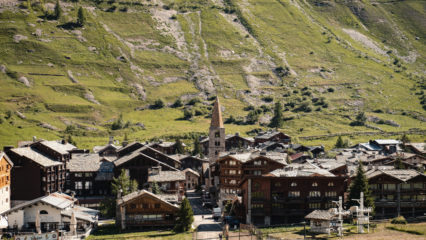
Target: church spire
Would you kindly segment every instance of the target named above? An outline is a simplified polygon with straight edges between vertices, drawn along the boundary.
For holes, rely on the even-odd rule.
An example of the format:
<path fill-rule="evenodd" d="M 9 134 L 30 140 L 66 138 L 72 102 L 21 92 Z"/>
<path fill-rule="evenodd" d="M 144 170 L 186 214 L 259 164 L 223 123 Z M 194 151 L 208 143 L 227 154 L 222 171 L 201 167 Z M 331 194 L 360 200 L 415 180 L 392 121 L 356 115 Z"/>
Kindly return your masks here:
<path fill-rule="evenodd" d="M 216 100 L 213 107 L 212 118 L 211 122 L 211 126 L 209 127 L 218 128 L 222 128 L 224 127 L 223 124 L 221 111 L 221 107 L 219 102 L 219 98 L 217 97 L 216 96 Z"/>

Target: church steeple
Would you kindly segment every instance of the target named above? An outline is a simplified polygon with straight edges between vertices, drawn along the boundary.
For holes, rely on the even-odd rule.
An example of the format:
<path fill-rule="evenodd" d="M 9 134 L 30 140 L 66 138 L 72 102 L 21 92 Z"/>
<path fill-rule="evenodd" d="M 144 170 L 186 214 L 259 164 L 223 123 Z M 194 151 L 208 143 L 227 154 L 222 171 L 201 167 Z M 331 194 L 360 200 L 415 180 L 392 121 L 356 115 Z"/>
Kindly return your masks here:
<path fill-rule="evenodd" d="M 215 101 L 212 114 L 211 127 L 219 128 L 223 128 L 224 127 L 223 124 L 221 110 L 220 102 L 218 97 L 216 97 L 216 101 Z"/>
<path fill-rule="evenodd" d="M 212 112 L 212 118 L 210 127 L 209 132 L 209 145 L 208 154 L 210 162 L 215 162 L 219 156 L 220 152 L 224 152 L 225 150 L 225 129 L 223 124 L 222 117 L 221 109 L 218 97 L 217 96 Z"/>

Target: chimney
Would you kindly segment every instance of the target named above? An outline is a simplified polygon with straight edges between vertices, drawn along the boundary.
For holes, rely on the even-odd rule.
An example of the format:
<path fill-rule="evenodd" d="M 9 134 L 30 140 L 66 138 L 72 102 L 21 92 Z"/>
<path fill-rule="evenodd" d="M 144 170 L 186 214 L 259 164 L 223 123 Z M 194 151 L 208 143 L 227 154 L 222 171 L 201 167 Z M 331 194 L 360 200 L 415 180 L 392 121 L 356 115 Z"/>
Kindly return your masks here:
<path fill-rule="evenodd" d="M 241 133 L 237 132 L 236 131 L 235 136 L 239 136 L 240 134 Z"/>

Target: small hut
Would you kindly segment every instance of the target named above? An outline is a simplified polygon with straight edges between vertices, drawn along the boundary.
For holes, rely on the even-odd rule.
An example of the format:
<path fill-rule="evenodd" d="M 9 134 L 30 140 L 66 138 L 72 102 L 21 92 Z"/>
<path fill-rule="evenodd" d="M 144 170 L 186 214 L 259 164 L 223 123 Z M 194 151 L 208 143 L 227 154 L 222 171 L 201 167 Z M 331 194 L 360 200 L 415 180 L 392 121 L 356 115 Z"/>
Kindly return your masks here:
<path fill-rule="evenodd" d="M 332 209 L 328 210 L 315 210 L 306 216 L 304 218 L 310 220 L 310 231 L 314 233 L 324 233 L 328 234 L 332 231 L 333 225 L 332 223 L 335 218 L 335 214 Z"/>

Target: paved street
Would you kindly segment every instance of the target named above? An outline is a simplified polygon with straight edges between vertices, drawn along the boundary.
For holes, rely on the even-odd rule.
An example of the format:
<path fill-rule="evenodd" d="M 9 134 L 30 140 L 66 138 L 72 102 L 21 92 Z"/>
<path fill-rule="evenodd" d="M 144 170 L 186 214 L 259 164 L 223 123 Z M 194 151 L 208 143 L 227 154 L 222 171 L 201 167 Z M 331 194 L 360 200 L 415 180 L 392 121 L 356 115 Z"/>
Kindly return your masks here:
<path fill-rule="evenodd" d="M 219 235 L 222 231 L 220 223 L 215 221 L 212 217 L 211 210 L 202 206 L 201 195 L 198 194 L 192 191 L 188 191 L 187 196 L 189 200 L 193 210 L 194 214 L 194 221 L 193 225 L 197 228 L 197 239 L 219 239 Z M 204 214 L 204 219 L 202 218 Z"/>

